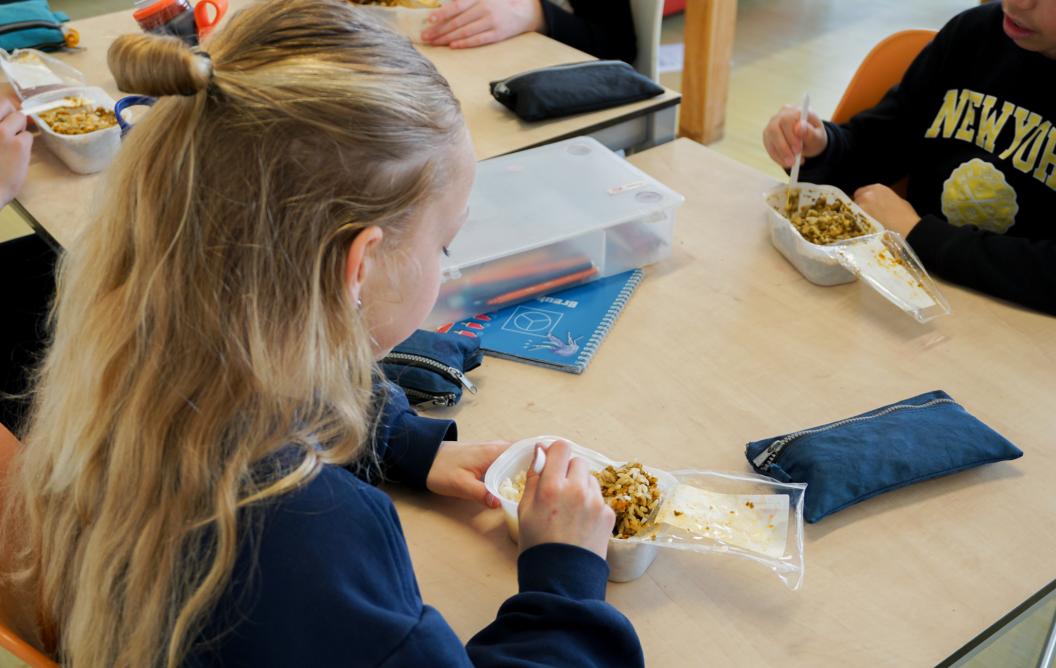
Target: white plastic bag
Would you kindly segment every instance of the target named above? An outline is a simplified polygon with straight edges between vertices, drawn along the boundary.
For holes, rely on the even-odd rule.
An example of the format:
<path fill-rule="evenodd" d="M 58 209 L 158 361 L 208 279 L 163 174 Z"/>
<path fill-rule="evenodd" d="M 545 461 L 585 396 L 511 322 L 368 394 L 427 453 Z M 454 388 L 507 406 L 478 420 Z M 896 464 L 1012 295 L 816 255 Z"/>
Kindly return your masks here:
<path fill-rule="evenodd" d="M 611 580 L 618 582 L 633 580 L 645 573 L 661 548 L 688 550 L 693 552 L 723 554 L 744 558 L 766 566 L 794 591 L 801 586 L 804 574 L 802 510 L 805 484 L 784 483 L 760 475 L 724 473 L 700 470 L 665 471 L 645 465 L 646 470 L 656 478 L 661 497 L 652 522 L 636 536 L 624 539 L 610 538 L 608 554 Z M 485 474 L 485 486 L 501 503 L 511 538 L 518 541 L 517 502 L 510 498 L 511 482 L 531 464 L 536 443 L 547 445 L 560 438 L 553 436 L 541 436 L 516 442 L 495 461 Z M 585 459 L 593 470 L 623 465 L 569 440 L 574 456 Z"/>
<path fill-rule="evenodd" d="M 85 85 L 85 78 L 81 72 L 59 60 L 43 52 L 33 49 L 16 49 L 10 54 L 0 48 L 0 67 L 19 99 L 23 100 L 58 89 Z"/>

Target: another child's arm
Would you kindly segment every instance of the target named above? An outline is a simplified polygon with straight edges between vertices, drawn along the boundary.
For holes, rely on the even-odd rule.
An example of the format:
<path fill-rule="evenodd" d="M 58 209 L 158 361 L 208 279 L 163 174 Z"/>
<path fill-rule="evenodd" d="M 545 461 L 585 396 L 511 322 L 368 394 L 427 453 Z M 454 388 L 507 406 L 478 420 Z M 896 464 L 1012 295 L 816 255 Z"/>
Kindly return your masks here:
<path fill-rule="evenodd" d="M 632 64 L 637 54 L 637 43 L 632 12 L 629 0 L 570 0 L 575 12 L 571 13 L 546 0 L 540 0 L 545 18 L 547 36 L 602 59 L 618 59 Z"/>
<path fill-rule="evenodd" d="M 466 48 L 480 46 L 504 40 L 525 32 L 542 32 L 557 40 L 600 58 L 619 59 L 631 62 L 635 57 L 637 47 L 630 4 L 627 0 L 571 0 L 575 12 L 569 12 L 546 0 L 454 0 L 432 13 L 429 18 L 430 26 L 422 34 L 423 41 L 432 45 Z"/>
<path fill-rule="evenodd" d="M 789 150 L 793 153 L 802 140 L 804 160 L 799 177 L 804 182 L 831 184 L 850 194 L 862 186 L 877 183 L 892 185 L 907 175 L 913 157 L 914 145 L 918 140 L 912 127 L 912 114 L 920 106 L 917 101 L 927 91 L 934 90 L 948 47 L 952 26 L 939 32 L 933 42 L 924 48 L 908 69 L 901 82 L 890 90 L 877 105 L 856 115 L 847 123 L 839 125 L 812 117 L 807 127 L 798 127 L 799 106 L 786 105 L 771 119 L 763 133 L 764 145 L 772 158 L 786 170 L 791 167 L 792 159 Z"/>
<path fill-rule="evenodd" d="M 968 226 L 957 227 L 934 215 L 919 216 L 910 204 L 890 189 L 881 185 L 871 185 L 859 189 L 853 196 L 857 204 L 888 228 L 903 235 L 929 270 L 946 279 L 991 295 L 1056 315 L 1056 240 L 1032 240 L 1002 235 Z"/>
<path fill-rule="evenodd" d="M 0 93 L 0 207 L 4 206 L 16 196 L 26 177 L 32 145 L 32 135 L 26 130 L 27 118 L 17 111 L 13 102 L 4 95 Z"/>

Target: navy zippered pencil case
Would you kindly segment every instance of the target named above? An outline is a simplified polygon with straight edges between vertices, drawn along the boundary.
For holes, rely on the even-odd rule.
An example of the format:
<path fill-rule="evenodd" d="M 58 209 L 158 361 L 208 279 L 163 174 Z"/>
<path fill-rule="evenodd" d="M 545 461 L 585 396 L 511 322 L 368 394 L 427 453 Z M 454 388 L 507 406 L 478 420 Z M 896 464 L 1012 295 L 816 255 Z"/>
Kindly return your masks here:
<path fill-rule="evenodd" d="M 481 365 L 483 355 L 479 340 L 453 334 L 445 334 L 418 330 L 382 359 L 380 364 L 386 377 L 403 389 L 410 403 L 417 406 L 430 406 L 447 407 L 455 405 L 461 398 L 464 388 L 475 394 L 478 389 L 464 374 Z"/>
<path fill-rule="evenodd" d="M 807 483 L 803 517 L 812 523 L 851 505 L 891 490 L 981 465 L 1021 457 L 1022 451 L 1005 438 L 970 414 L 947 394 L 937 390 L 846 419 L 793 433 L 747 443 L 746 455 L 754 470 L 783 482 Z"/>

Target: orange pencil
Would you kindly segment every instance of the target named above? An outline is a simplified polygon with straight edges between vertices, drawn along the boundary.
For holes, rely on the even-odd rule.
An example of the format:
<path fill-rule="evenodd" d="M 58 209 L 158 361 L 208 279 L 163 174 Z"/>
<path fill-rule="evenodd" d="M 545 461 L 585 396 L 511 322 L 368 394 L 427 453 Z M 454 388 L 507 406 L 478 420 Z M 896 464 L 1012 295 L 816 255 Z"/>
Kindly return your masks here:
<path fill-rule="evenodd" d="M 556 288 L 574 283 L 594 275 L 599 272 L 595 266 L 585 270 L 516 290 L 489 299 L 484 303 L 488 306 L 498 306 L 538 294 L 550 291 Z"/>

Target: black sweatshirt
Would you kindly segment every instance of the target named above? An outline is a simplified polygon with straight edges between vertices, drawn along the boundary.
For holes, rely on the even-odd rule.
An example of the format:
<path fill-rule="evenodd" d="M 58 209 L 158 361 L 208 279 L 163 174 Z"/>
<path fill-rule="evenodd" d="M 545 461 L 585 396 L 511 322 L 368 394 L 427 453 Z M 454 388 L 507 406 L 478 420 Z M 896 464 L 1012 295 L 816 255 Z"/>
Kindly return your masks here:
<path fill-rule="evenodd" d="M 637 54 L 636 34 L 629 0 L 569 0 L 575 13 L 570 13 L 547 0 L 540 0 L 547 26 L 546 35 L 601 59 L 618 59 L 633 64 Z"/>
<path fill-rule="evenodd" d="M 892 184 L 908 176 L 908 200 L 923 218 L 906 238 L 927 268 L 935 274 L 980 291 L 1056 315 L 1056 60 L 1022 49 L 1003 33 L 1001 4 L 994 3 L 967 10 L 951 20 L 912 64 L 903 79 L 876 107 L 858 114 L 845 125 L 826 124 L 829 145 L 823 154 L 805 163 L 800 174 L 804 181 L 833 184 L 849 194 L 869 183 Z"/>

